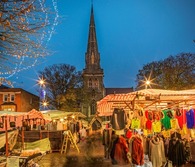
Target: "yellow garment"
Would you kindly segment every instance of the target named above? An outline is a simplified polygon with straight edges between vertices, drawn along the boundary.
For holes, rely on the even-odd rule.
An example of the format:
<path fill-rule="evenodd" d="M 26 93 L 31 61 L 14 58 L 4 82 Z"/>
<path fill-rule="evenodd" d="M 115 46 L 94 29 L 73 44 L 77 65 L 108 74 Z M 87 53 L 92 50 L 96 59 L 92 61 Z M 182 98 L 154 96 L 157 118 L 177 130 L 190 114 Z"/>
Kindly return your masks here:
<path fill-rule="evenodd" d="M 160 121 L 156 121 L 152 123 L 152 128 L 153 132 L 161 132 L 161 122 Z"/>
<path fill-rule="evenodd" d="M 136 118 L 133 118 L 132 120 L 131 129 L 140 129 L 140 120 Z"/>

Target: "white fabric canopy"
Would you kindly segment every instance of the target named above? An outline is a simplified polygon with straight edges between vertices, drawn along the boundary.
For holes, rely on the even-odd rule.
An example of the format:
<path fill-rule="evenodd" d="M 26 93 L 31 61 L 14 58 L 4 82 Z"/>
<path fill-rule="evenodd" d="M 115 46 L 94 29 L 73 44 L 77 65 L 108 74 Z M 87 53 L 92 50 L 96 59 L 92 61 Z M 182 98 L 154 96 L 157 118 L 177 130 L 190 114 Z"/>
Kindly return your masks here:
<path fill-rule="evenodd" d="M 86 118 L 86 116 L 80 112 L 67 112 L 59 110 L 44 110 L 46 111 L 41 111 L 41 112 L 44 116 L 44 117 L 48 118 L 46 117 L 53 119 L 51 120 L 58 119 L 62 119 L 60 118 L 64 119 L 66 117 L 70 117 L 75 116 L 77 118 Z"/>
<path fill-rule="evenodd" d="M 122 108 L 127 111 L 133 110 L 136 108 L 148 108 L 153 110 L 157 108 L 163 108 L 167 107 L 168 104 L 172 106 L 176 105 L 179 106 L 185 107 L 190 105 L 191 106 L 195 108 L 195 89 L 187 90 L 183 90 L 175 91 L 171 90 L 153 89 L 144 89 L 142 90 L 133 92 L 125 94 L 112 94 L 108 95 L 99 101 L 97 103 L 97 110 L 99 114 L 99 116 L 108 116 L 112 115 L 113 109 L 116 108 Z"/>

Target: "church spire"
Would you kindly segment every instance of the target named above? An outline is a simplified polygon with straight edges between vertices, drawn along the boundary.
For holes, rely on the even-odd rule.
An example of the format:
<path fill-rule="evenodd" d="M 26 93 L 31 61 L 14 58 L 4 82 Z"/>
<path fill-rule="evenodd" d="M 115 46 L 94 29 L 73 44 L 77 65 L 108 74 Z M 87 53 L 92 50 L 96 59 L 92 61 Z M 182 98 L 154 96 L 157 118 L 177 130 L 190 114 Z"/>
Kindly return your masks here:
<path fill-rule="evenodd" d="M 91 115 L 95 115 L 97 111 L 96 106 L 96 102 L 104 97 L 105 90 L 103 81 L 104 73 L 100 66 L 100 55 L 98 51 L 98 47 L 97 43 L 95 26 L 94 13 L 93 5 L 92 3 L 91 8 L 89 28 L 88 41 L 87 46 L 87 50 L 85 54 L 85 69 L 83 69 L 83 75 L 82 73 L 83 79 L 83 85 L 87 94 L 88 98 L 88 100 L 87 102 L 83 104 L 82 109 L 83 110 L 82 112 L 89 116 Z"/>
<path fill-rule="evenodd" d="M 86 62 L 86 70 L 101 70 L 100 65 L 100 55 L 99 55 L 97 42 L 96 35 L 95 25 L 94 14 L 93 3 L 91 7 L 91 12 L 89 28 L 88 42 L 87 47 L 86 58 L 85 56 Z"/>

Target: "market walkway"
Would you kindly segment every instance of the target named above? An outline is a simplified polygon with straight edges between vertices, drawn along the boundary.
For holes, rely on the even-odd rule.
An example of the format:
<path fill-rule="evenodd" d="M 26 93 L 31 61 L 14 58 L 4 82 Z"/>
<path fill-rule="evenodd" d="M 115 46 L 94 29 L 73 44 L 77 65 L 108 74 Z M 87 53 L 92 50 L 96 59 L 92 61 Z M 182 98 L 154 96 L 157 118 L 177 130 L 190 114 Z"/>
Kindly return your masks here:
<path fill-rule="evenodd" d="M 68 149 L 67 154 L 61 154 L 57 152 L 55 153 L 50 153 L 46 155 L 42 156 L 42 158 L 37 159 L 37 163 L 42 167 L 102 167 L 111 167 L 112 165 L 110 160 L 108 160 L 104 159 L 104 148 L 102 144 L 101 135 L 97 133 L 92 135 L 83 141 L 80 141 L 77 145 L 80 151 L 80 154 L 75 147 L 74 149 L 72 145 Z"/>
<path fill-rule="evenodd" d="M 50 153 L 36 159 L 36 163 L 40 165 L 40 167 L 121 167 L 123 166 L 116 165 L 112 165 L 110 159 L 104 159 L 104 148 L 102 144 L 101 135 L 95 134 L 93 135 L 92 135 L 87 139 L 78 143 L 78 146 L 80 150 L 80 154 L 76 149 L 77 148 L 70 147 L 67 153 L 68 154 L 61 154 L 57 152 L 53 153 Z M 185 167 L 195 167 L 195 164 L 187 164 L 189 165 L 185 165 Z M 130 167 L 130 164 L 126 165 L 122 167 Z"/>

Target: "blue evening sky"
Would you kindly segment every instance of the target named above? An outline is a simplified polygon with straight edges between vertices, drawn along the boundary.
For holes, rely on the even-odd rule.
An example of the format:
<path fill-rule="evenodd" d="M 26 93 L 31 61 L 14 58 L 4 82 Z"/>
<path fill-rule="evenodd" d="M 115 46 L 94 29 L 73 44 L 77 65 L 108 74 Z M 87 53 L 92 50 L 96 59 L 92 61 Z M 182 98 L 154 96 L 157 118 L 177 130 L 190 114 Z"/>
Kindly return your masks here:
<path fill-rule="evenodd" d="M 188 52 L 195 53 L 195 44 L 192 39 L 195 39 L 195 0 L 93 0 L 94 14 L 95 18 L 96 32 L 100 57 L 101 66 L 104 70 L 104 81 L 105 87 L 135 87 L 135 81 L 138 70 L 142 68 L 144 64 L 165 59 L 170 55 L 175 55 L 184 52 Z M 91 0 L 57 0 L 57 6 L 60 17 L 58 25 L 55 27 L 55 31 L 47 47 L 55 53 L 47 57 L 38 65 L 23 72 L 17 74 L 17 77 L 15 87 L 19 87 L 36 94 L 35 88 L 36 80 L 38 76 L 37 72 L 47 66 L 60 63 L 69 64 L 75 66 L 77 70 L 83 70 L 85 67 L 85 55 L 87 47 L 90 15 L 91 9 Z"/>

